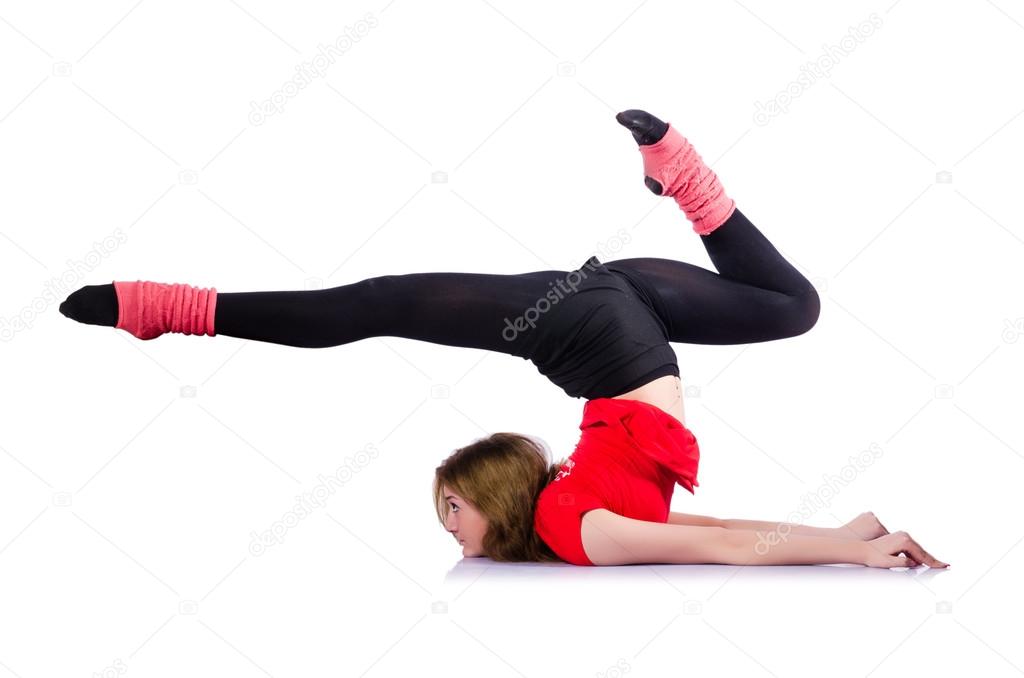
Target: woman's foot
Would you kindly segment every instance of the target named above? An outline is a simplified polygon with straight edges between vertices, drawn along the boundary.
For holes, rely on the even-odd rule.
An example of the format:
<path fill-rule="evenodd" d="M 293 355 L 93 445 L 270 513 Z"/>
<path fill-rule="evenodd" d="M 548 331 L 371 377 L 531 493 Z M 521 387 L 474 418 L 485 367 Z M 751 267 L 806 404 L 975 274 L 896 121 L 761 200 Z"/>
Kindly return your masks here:
<path fill-rule="evenodd" d="M 629 129 L 638 145 L 651 145 L 661 140 L 668 131 L 669 125 L 658 118 L 645 111 L 637 109 L 631 109 L 616 114 L 616 120 L 622 125 Z M 652 177 L 645 176 L 645 185 L 657 195 L 662 195 L 663 191 L 662 185 Z"/>
<path fill-rule="evenodd" d="M 717 176 L 705 163 L 689 141 L 673 126 L 642 110 L 632 109 L 617 114 L 616 120 L 630 130 L 638 144 L 642 158 L 646 185 L 654 194 L 669 196 L 675 200 L 693 226 L 693 230 L 700 235 L 708 235 L 728 219 L 735 210 L 735 204 L 725 192 Z"/>
<path fill-rule="evenodd" d="M 205 334 L 213 337 L 217 293 L 215 288 L 199 288 L 184 284 L 169 284 L 138 280 L 134 281 L 115 281 L 111 284 L 86 286 L 71 294 L 59 307 L 60 312 L 71 319 L 88 324 L 111 326 L 125 330 L 140 339 L 152 339 L 168 332 L 187 334 Z"/>
<path fill-rule="evenodd" d="M 616 120 L 632 132 L 634 138 L 639 145 L 649 145 L 655 143 L 663 138 L 668 129 L 669 125 L 646 111 L 635 109 L 631 109 L 616 114 Z"/>
<path fill-rule="evenodd" d="M 80 323 L 114 327 L 118 319 L 118 304 L 113 283 L 103 285 L 88 285 L 72 293 L 59 307 L 59 311 L 65 316 Z"/>

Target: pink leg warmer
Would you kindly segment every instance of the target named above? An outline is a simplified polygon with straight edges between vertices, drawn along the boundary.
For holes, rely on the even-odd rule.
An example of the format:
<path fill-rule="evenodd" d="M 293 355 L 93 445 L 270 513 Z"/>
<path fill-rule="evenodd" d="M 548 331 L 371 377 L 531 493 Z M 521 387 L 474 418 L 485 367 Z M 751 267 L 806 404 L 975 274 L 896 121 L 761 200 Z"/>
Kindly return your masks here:
<path fill-rule="evenodd" d="M 645 175 L 657 180 L 663 188 L 662 195 L 671 195 L 686 215 L 696 233 L 704 236 L 716 229 L 731 216 L 735 208 L 735 202 L 726 195 L 717 176 L 705 163 L 687 139 L 669 123 L 669 129 L 663 138 L 654 144 L 638 146 L 643 158 Z"/>
<path fill-rule="evenodd" d="M 167 332 L 187 334 L 203 334 L 214 336 L 214 323 L 217 293 L 215 288 L 198 288 L 185 284 L 168 284 L 146 281 L 113 281 L 118 303 L 118 320 L 115 327 L 127 331 L 140 339 L 151 339 Z"/>

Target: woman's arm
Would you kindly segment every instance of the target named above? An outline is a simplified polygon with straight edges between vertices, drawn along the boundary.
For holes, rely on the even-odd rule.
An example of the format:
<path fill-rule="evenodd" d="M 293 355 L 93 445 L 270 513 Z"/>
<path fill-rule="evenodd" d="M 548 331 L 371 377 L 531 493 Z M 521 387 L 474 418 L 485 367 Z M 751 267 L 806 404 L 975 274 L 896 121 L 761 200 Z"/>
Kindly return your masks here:
<path fill-rule="evenodd" d="M 758 565 L 821 564 L 845 563 L 866 564 L 868 544 L 859 540 L 810 535 L 773 533 L 714 525 L 694 525 L 636 520 L 616 514 L 606 509 L 593 509 L 584 514 L 581 529 L 584 550 L 595 565 L 616 565 L 646 563 Z M 778 524 L 767 523 L 773 530 Z"/>
<path fill-rule="evenodd" d="M 606 509 L 593 509 L 583 515 L 582 535 L 584 551 L 595 565 L 619 565 L 639 563 L 716 563 L 730 565 L 783 565 L 845 563 L 866 564 L 868 544 L 857 539 L 757 532 L 752 529 L 730 528 L 719 525 L 695 525 L 639 520 L 616 514 Z"/>
<path fill-rule="evenodd" d="M 725 520 L 709 516 L 674 512 L 670 512 L 667 522 L 670 524 L 696 526 L 726 527 Z"/>
<path fill-rule="evenodd" d="M 809 526 L 795 523 L 737 519 L 721 519 L 708 516 L 671 512 L 667 522 L 672 524 L 698 526 L 716 526 L 731 529 L 757 530 L 767 532 L 775 532 L 780 535 L 789 534 L 798 534 L 862 540 L 867 541 L 889 533 L 887 529 L 881 524 L 872 512 L 864 512 L 841 527 L 831 528 Z"/>
<path fill-rule="evenodd" d="M 905 532 L 888 533 L 869 541 L 795 534 L 773 539 L 770 533 L 716 526 L 697 526 L 637 520 L 622 516 L 606 509 L 591 509 L 583 515 L 581 531 L 584 550 L 594 565 L 617 565 L 646 563 L 760 565 L 824 564 L 847 563 L 886 568 L 899 567 L 916 567 L 923 563 L 935 569 L 949 566 L 927 552 Z"/>
<path fill-rule="evenodd" d="M 701 515 L 670 512 L 668 523 L 672 524 L 696 526 L 714 526 L 729 529 L 756 530 L 767 532 L 776 532 L 780 535 L 787 534 L 801 534 L 811 536 L 819 536 L 851 539 L 858 538 L 848 531 L 835 528 L 814 527 L 793 523 L 740 519 L 722 519 Z"/>

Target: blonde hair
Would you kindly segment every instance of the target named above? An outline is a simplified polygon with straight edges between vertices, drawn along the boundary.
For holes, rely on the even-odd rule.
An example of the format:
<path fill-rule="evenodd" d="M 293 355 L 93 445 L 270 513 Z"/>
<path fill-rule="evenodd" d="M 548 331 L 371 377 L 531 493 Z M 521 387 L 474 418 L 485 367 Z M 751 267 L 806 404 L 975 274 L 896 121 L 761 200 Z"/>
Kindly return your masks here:
<path fill-rule="evenodd" d="M 544 443 L 523 434 L 500 432 L 478 440 L 455 451 L 437 467 L 433 485 L 434 504 L 440 523 L 445 524 L 450 508 L 442 496 L 444 484 L 469 502 L 486 518 L 488 526 L 482 541 L 483 555 L 500 562 L 536 561 L 541 562 L 560 560 L 534 531 L 534 517 L 537 500 L 542 490 L 554 479 L 565 459 L 553 464 Z"/>

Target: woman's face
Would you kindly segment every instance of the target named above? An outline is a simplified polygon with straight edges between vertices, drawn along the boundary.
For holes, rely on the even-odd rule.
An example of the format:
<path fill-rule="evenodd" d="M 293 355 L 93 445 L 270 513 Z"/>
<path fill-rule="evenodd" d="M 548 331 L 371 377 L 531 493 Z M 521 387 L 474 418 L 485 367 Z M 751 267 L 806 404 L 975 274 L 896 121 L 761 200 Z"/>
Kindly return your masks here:
<path fill-rule="evenodd" d="M 442 487 L 442 495 L 448 506 L 448 515 L 445 522 L 445 529 L 453 535 L 462 548 L 464 557 L 470 557 L 483 556 L 482 541 L 487 529 L 487 519 L 467 501 L 455 493 L 445 483 Z"/>

